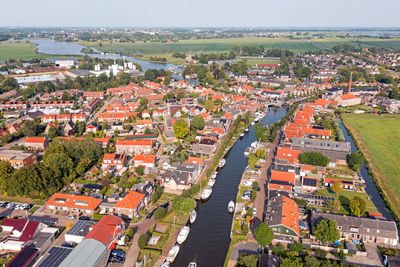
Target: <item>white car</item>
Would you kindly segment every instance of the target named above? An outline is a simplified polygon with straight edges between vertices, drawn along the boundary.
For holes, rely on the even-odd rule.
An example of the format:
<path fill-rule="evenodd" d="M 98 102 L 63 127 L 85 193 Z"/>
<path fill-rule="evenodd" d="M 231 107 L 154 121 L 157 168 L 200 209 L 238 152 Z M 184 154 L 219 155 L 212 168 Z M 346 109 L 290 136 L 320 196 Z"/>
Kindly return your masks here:
<path fill-rule="evenodd" d="M 256 214 L 256 207 L 254 207 L 253 210 L 253 214 Z"/>
<path fill-rule="evenodd" d="M 67 219 L 71 219 L 72 220 L 76 218 L 76 216 L 74 215 L 69 215 L 68 214 Z"/>

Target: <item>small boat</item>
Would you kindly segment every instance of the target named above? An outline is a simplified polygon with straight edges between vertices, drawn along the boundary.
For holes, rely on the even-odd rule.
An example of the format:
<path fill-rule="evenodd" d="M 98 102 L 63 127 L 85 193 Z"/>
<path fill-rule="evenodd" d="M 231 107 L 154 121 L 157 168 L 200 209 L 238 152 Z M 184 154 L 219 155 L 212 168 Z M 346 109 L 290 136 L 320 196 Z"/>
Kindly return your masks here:
<path fill-rule="evenodd" d="M 180 249 L 179 245 L 175 245 L 168 253 L 166 260 L 167 261 L 172 263 L 175 259 L 178 254 Z"/>
<path fill-rule="evenodd" d="M 257 146 L 257 141 L 255 141 L 251 143 L 251 147 L 254 148 L 258 147 Z"/>
<path fill-rule="evenodd" d="M 245 131 L 247 134 L 249 132 L 249 128 L 246 128 Z"/>
<path fill-rule="evenodd" d="M 207 185 L 207 186 L 212 187 L 213 187 L 216 181 L 215 179 L 210 179 Z"/>
<path fill-rule="evenodd" d="M 189 219 L 191 224 L 193 224 L 195 222 L 197 215 L 197 213 L 194 209 L 190 214 L 190 218 Z"/>
<path fill-rule="evenodd" d="M 252 126 L 256 124 L 255 123 L 254 121 L 252 122 L 251 123 Z"/>
<path fill-rule="evenodd" d="M 190 231 L 190 228 L 188 226 L 184 226 L 181 230 L 178 236 L 177 240 L 178 244 L 182 244 L 187 238 Z"/>
<path fill-rule="evenodd" d="M 210 196 L 212 192 L 212 188 L 206 187 L 204 191 L 202 192 L 201 197 L 202 200 L 207 200 Z"/>
<path fill-rule="evenodd" d="M 240 136 L 240 138 L 243 138 L 245 134 L 243 133 L 241 133 Z"/>
<path fill-rule="evenodd" d="M 220 160 L 218 165 L 220 169 L 221 168 L 225 166 L 224 165 L 226 164 L 226 158 L 225 160 L 224 158 Z"/>
<path fill-rule="evenodd" d="M 230 201 L 228 205 L 228 212 L 233 213 L 235 209 L 235 203 L 232 201 Z"/>
<path fill-rule="evenodd" d="M 244 153 L 244 156 L 247 157 L 249 157 L 250 153 L 250 152 L 252 149 L 253 148 L 250 147 L 246 148 L 246 149 Z"/>
<path fill-rule="evenodd" d="M 163 263 L 160 267 L 170 267 L 170 262 L 167 261 Z"/>
<path fill-rule="evenodd" d="M 211 177 L 211 179 L 216 179 L 217 175 L 216 173 L 213 173 Z"/>
<path fill-rule="evenodd" d="M 188 266 L 189 267 L 197 267 L 197 263 L 193 262 L 190 262 Z"/>
<path fill-rule="evenodd" d="M 255 123 L 258 123 L 259 122 L 259 118 L 257 116 L 254 120 Z"/>

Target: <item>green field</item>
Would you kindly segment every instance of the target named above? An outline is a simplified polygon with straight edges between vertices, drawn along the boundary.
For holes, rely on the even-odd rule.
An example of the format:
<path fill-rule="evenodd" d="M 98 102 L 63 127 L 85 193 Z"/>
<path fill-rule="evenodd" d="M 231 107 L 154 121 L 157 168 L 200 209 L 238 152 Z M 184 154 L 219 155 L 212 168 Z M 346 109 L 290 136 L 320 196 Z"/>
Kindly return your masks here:
<path fill-rule="evenodd" d="M 14 59 L 22 59 L 41 58 L 56 57 L 53 55 L 49 55 L 38 53 L 36 51 L 36 45 L 32 43 L 26 42 L 0 42 L 0 59 L 1 61 L 6 60 L 11 58 Z"/>
<path fill-rule="evenodd" d="M 400 115 L 392 114 L 379 115 L 373 114 L 343 114 L 342 117 L 346 126 L 350 128 L 358 143 L 371 165 L 379 185 L 382 189 L 386 198 L 390 203 L 392 208 L 398 217 L 400 217 L 400 156 Z"/>

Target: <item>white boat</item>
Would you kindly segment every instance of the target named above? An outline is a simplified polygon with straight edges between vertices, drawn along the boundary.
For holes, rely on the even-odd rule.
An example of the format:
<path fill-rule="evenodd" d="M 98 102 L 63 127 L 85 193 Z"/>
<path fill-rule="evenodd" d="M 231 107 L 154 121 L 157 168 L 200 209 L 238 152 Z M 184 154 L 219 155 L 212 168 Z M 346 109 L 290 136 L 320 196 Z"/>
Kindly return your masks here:
<path fill-rule="evenodd" d="M 211 179 L 216 179 L 217 175 L 216 173 L 213 173 L 211 177 Z"/>
<path fill-rule="evenodd" d="M 249 157 L 251 149 L 253 148 L 250 147 L 246 148 L 246 149 L 244 153 L 244 156 L 247 157 Z"/>
<path fill-rule="evenodd" d="M 178 236 L 177 240 L 178 244 L 182 244 L 187 238 L 190 231 L 190 228 L 188 226 L 184 226 L 181 230 Z"/>
<path fill-rule="evenodd" d="M 194 209 L 190 214 L 190 218 L 189 219 L 191 224 L 193 224 L 195 222 L 197 215 L 197 213 Z"/>
<path fill-rule="evenodd" d="M 197 263 L 193 262 L 190 262 L 188 266 L 189 267 L 197 267 Z"/>
<path fill-rule="evenodd" d="M 254 120 L 252 123 L 251 121 L 251 125 L 255 125 L 255 124 Z"/>
<path fill-rule="evenodd" d="M 216 180 L 211 178 L 208 183 L 207 186 L 212 187 L 213 187 L 216 181 Z"/>
<path fill-rule="evenodd" d="M 178 254 L 180 249 L 179 245 L 175 245 L 168 253 L 166 260 L 167 261 L 172 263 L 175 259 Z"/>
<path fill-rule="evenodd" d="M 245 130 L 246 133 L 250 131 L 249 130 L 247 127 Z"/>
<path fill-rule="evenodd" d="M 167 261 L 163 263 L 160 267 L 170 267 L 170 262 Z"/>
<path fill-rule="evenodd" d="M 251 143 L 251 147 L 254 148 L 258 147 L 257 146 L 257 141 L 255 141 Z"/>
<path fill-rule="evenodd" d="M 206 187 L 208 188 L 204 188 L 206 189 L 202 192 L 201 197 L 202 200 L 207 200 L 210 196 L 212 192 L 212 188 Z"/>
<path fill-rule="evenodd" d="M 226 164 L 226 158 L 225 160 L 224 158 L 220 160 L 218 165 L 220 169 L 221 168 L 225 166 L 224 165 Z"/>
<path fill-rule="evenodd" d="M 241 133 L 240 136 L 240 138 L 243 138 L 245 134 L 243 133 Z"/>
<path fill-rule="evenodd" d="M 255 123 L 258 123 L 259 119 L 259 117 L 256 117 L 254 120 Z"/>
<path fill-rule="evenodd" d="M 230 201 L 228 205 L 228 212 L 233 213 L 235 209 L 235 203 L 232 201 Z"/>

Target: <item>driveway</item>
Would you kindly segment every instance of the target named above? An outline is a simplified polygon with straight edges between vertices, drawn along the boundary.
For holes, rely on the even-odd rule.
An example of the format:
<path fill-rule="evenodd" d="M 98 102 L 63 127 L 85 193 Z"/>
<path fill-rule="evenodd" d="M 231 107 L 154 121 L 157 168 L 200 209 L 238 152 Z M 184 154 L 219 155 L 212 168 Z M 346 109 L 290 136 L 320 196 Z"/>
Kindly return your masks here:
<path fill-rule="evenodd" d="M 365 244 L 365 247 L 368 255 L 367 257 L 359 256 L 348 256 L 343 262 L 347 264 L 365 266 L 383 266 L 381 256 L 377 247 L 375 244 Z"/>

